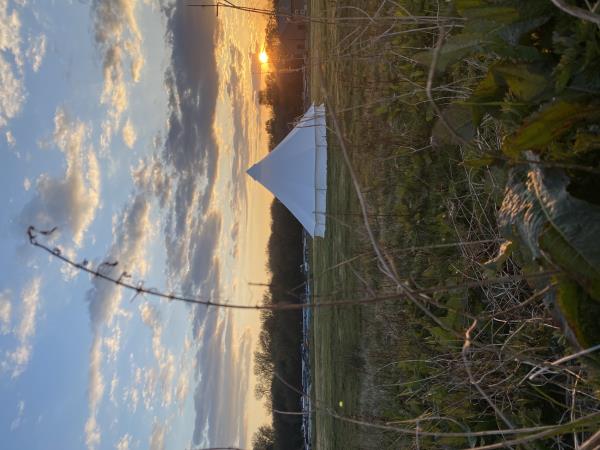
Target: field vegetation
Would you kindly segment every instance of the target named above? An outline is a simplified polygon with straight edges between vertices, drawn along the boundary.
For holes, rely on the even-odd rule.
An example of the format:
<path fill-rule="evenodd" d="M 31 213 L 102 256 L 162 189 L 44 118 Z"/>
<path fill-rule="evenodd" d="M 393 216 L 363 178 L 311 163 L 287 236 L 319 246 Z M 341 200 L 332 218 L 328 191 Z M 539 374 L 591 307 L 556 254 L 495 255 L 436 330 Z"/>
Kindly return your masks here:
<path fill-rule="evenodd" d="M 315 448 L 358 449 L 518 448 L 537 449 L 597 448 L 593 435 L 600 427 L 597 362 L 593 352 L 600 341 L 599 203 L 600 31 L 596 22 L 575 17 L 546 0 L 519 1 L 311 0 L 311 97 L 328 105 L 329 149 L 328 229 L 325 239 L 314 241 L 312 265 L 315 304 L 348 299 L 372 304 L 315 308 L 311 352 L 313 368 L 314 442 Z M 595 17 L 592 6 L 583 1 L 572 4 Z"/>

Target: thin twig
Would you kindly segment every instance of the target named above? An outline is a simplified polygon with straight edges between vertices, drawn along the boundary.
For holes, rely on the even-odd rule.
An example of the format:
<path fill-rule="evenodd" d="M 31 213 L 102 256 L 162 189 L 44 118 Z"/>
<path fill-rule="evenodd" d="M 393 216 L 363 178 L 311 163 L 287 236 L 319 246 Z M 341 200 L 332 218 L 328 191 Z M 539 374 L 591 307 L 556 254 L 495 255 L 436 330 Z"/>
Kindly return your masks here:
<path fill-rule="evenodd" d="M 571 5 L 567 3 L 563 0 L 551 0 L 554 5 L 562 11 L 570 15 L 578 18 L 582 20 L 594 23 L 600 26 L 600 15 L 594 13 L 590 11 Z"/>

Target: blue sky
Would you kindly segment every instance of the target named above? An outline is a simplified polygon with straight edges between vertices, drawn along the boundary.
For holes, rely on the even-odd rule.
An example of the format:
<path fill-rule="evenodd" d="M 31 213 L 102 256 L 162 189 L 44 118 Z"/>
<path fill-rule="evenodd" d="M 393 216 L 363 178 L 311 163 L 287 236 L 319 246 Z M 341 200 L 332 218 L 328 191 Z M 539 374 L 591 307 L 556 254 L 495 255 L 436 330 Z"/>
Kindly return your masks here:
<path fill-rule="evenodd" d="M 0 432 L 3 449 L 180 449 L 214 445 L 247 447 L 252 431 L 269 417 L 253 396 L 252 355 L 259 327 L 257 314 L 198 308 L 139 297 L 73 271 L 26 244 L 26 227 L 59 228 L 47 242 L 78 262 L 86 259 L 96 265 L 110 259 L 150 288 L 255 304 L 261 300 L 263 292 L 247 283 L 267 281 L 265 249 L 269 225 L 269 195 L 245 176 L 245 169 L 266 154 L 265 120 L 269 117 L 256 100 L 261 81 L 256 57 L 264 37 L 264 19 L 230 11 L 218 14 L 184 6 L 184 1 L 136 0 L 0 0 L 0 139 L 2 190 L 0 281 Z"/>

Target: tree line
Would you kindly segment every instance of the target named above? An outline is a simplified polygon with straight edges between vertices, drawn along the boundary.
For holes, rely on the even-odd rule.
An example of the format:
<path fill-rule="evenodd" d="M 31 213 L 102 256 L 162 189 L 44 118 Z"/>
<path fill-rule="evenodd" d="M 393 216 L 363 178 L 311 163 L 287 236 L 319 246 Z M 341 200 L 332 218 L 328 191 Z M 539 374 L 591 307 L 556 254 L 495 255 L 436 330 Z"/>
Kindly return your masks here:
<path fill-rule="evenodd" d="M 273 413 L 272 426 L 262 426 L 253 437 L 253 450 L 300 449 L 304 445 L 301 430 L 302 416 L 280 414 L 276 411 L 299 411 L 301 396 L 279 381 L 275 373 L 292 385 L 301 388 L 301 364 L 302 314 L 300 310 L 290 311 L 266 311 L 261 312 L 261 330 L 258 348 L 255 352 L 255 372 L 258 380 L 256 396 L 263 399 Z M 264 298 L 265 303 L 277 304 L 288 303 L 300 303 L 305 279 L 300 267 L 303 261 L 302 240 L 302 227 L 282 203 L 275 198 L 271 206 L 271 234 L 268 244 L 268 268 L 271 274 L 271 282 Z M 277 21 L 273 19 L 268 23 L 266 31 L 266 50 L 271 57 L 270 70 L 265 79 L 265 89 L 260 92 L 259 101 L 270 108 L 271 116 L 266 125 L 270 151 L 290 132 L 296 119 L 303 113 L 303 81 L 301 72 L 278 72 L 285 57 L 285 46 L 281 45 Z M 275 0 L 274 9 L 278 6 Z"/>

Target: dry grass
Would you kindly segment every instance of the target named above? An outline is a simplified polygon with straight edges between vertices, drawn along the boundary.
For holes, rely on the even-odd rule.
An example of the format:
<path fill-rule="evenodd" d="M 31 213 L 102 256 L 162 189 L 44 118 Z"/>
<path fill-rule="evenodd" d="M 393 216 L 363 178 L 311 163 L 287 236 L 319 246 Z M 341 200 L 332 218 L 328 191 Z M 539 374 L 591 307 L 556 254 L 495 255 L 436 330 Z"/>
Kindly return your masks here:
<path fill-rule="evenodd" d="M 315 311 L 312 345 L 314 397 L 320 406 L 315 419 L 315 448 L 495 448 L 512 439 L 514 448 L 577 448 L 597 425 L 598 399 L 594 374 L 576 358 L 559 367 L 549 364 L 570 350 L 541 299 L 553 290 L 548 276 L 524 281 L 521 270 L 510 257 L 493 269 L 484 263 L 495 255 L 502 240 L 495 219 L 507 173 L 503 167 L 471 167 L 463 162 L 498 152 L 503 129 L 490 119 L 482 125 L 475 146 L 431 147 L 429 139 L 436 110 L 429 107 L 465 97 L 484 69 L 480 61 L 467 61 L 463 68 L 438 81 L 411 63 L 412 48 L 435 47 L 439 27 L 390 26 L 389 22 L 351 27 L 316 24 L 311 25 L 311 92 L 314 102 L 328 101 L 336 120 L 330 117 L 329 156 L 328 230 L 326 238 L 313 244 L 314 301 L 404 293 L 405 300 L 368 306 Z M 337 18 L 351 2 L 311 0 L 312 14 Z M 516 437 L 482 436 L 478 432 L 544 426 L 551 427 Z M 396 2 L 362 2 L 360 6 L 371 14 L 400 8 Z M 432 295 L 414 294 L 428 288 L 464 283 L 465 289 Z M 467 433 L 472 437 L 429 436 L 438 432 Z M 410 435 L 387 427 L 396 423 L 415 431 Z M 435 2 L 427 2 L 422 15 L 435 13 Z M 540 378 L 530 379 L 531 371 L 546 368 Z M 350 167 L 355 171 L 357 190 L 353 188 Z M 416 2 L 405 1 L 400 4 L 413 8 Z M 365 204 L 361 213 L 361 196 Z"/>

